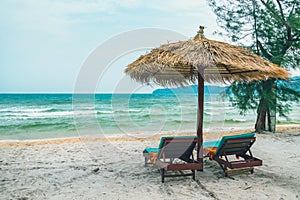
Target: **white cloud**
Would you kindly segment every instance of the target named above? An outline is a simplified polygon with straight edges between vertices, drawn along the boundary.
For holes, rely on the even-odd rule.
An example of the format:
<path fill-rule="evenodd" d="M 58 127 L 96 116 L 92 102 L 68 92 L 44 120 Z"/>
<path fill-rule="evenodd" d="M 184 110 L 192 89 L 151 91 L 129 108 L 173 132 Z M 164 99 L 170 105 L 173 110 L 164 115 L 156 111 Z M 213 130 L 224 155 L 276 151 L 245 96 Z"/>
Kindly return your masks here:
<path fill-rule="evenodd" d="M 40 30 L 54 34 L 68 34 L 68 30 L 70 26 L 77 24 L 117 20 L 117 13 L 122 13 L 126 9 L 136 9 L 140 10 L 147 9 L 152 9 L 157 11 L 173 13 L 171 15 L 180 17 L 185 16 L 189 17 L 202 18 L 206 17 L 208 11 L 204 11 L 203 7 L 207 7 L 206 2 L 199 0 L 188 0 L 184 1 L 180 0 L 154 0 L 150 1 L 138 0 L 78 0 L 74 1 L 66 0 L 28 0 L 24 1 L 14 0 L 2 0 L 0 8 L 1 15 L 6 15 L 6 19 L 20 29 Z M 5 18 L 1 17 L 1 22 Z M 173 23 L 176 23 L 175 18 Z M 208 22 L 211 19 L 207 19 Z"/>
<path fill-rule="evenodd" d="M 190 11 L 196 11 L 204 7 L 207 7 L 206 1 L 200 0 L 153 0 L 149 1 L 141 0 L 106 0 L 107 3 L 114 9 L 125 7 L 126 8 L 139 8 L 143 9 L 144 8 L 148 8 L 165 12 L 171 12 L 173 13 Z M 103 0 L 97 0 L 98 4 L 100 1 L 103 2 Z"/>

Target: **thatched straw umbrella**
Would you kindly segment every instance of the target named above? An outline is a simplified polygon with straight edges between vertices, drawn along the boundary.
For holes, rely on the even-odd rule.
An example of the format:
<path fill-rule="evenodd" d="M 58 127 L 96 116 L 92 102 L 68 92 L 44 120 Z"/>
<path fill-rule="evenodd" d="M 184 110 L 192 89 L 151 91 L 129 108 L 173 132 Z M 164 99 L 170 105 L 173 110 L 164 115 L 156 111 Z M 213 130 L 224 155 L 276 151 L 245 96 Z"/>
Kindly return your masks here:
<path fill-rule="evenodd" d="M 166 44 L 154 49 L 149 53 L 141 57 L 126 67 L 125 72 L 138 82 L 146 83 L 153 82 L 163 86 L 182 86 L 194 83 L 198 80 L 198 114 L 197 131 L 198 141 L 197 158 L 200 164 L 203 164 L 203 155 L 202 151 L 203 135 L 203 113 L 204 91 L 204 81 L 211 82 L 229 82 L 233 80 L 258 80 L 270 78 L 276 78 L 285 79 L 289 76 L 285 70 L 276 65 L 265 60 L 247 49 L 222 42 L 206 39 L 203 34 L 205 28 L 201 26 L 199 32 L 193 39 Z"/>

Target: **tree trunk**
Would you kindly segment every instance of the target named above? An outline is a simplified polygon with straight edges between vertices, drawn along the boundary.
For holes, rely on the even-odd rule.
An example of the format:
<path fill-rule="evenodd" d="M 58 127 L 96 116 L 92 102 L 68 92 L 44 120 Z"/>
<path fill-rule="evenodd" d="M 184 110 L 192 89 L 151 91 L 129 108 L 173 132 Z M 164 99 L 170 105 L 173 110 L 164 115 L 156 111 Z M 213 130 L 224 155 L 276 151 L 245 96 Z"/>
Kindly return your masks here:
<path fill-rule="evenodd" d="M 277 85 L 274 79 L 272 79 L 270 85 L 271 83 L 271 104 L 269 112 L 269 123 L 270 121 L 269 131 L 275 133 L 276 129 L 276 102 L 277 104 L 276 99 L 276 94 L 277 90 L 276 92 Z"/>
<path fill-rule="evenodd" d="M 260 132 L 265 131 L 275 132 L 276 122 L 276 86 L 275 79 L 269 79 L 263 82 L 263 91 L 262 96 L 259 103 L 257 111 L 257 118 L 255 128 L 256 132 Z"/>
<path fill-rule="evenodd" d="M 266 126 L 266 122 L 267 110 L 265 100 L 262 98 L 260 101 L 259 105 L 258 106 L 257 114 L 257 118 L 255 126 L 255 131 L 257 132 L 261 132 L 265 130 Z"/>
<path fill-rule="evenodd" d="M 276 131 L 276 109 L 271 109 L 269 113 L 270 113 L 270 117 L 269 118 L 270 124 L 269 131 L 275 133 Z"/>
<path fill-rule="evenodd" d="M 271 116 L 270 111 L 271 113 L 270 109 L 267 109 L 267 126 L 266 130 L 269 131 L 273 130 L 272 129 L 272 125 Z"/>

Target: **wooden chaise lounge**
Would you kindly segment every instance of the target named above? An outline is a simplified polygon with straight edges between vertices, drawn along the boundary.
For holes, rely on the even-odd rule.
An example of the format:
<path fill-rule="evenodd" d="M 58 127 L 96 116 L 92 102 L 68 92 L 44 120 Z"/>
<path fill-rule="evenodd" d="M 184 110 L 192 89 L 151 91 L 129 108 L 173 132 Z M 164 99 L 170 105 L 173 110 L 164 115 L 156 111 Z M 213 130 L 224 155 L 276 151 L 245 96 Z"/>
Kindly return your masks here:
<path fill-rule="evenodd" d="M 183 136 L 179 136 L 177 137 L 162 137 L 158 148 L 146 148 L 143 152 L 145 159 L 145 166 L 151 163 L 159 168 L 162 182 L 164 182 L 165 177 L 191 176 L 193 177 L 193 180 L 195 180 L 195 170 L 203 170 L 203 165 L 197 162 L 194 158 L 193 152 L 197 143 L 197 137 Z M 179 174 L 169 173 L 167 174 L 168 171 L 179 171 Z M 191 173 L 183 173 L 187 170 L 191 170 Z"/>
<path fill-rule="evenodd" d="M 203 144 L 204 148 L 204 152 L 208 152 L 207 156 L 212 160 L 216 160 L 223 170 L 226 176 L 231 173 L 238 171 L 250 171 L 252 174 L 254 171 L 254 166 L 262 166 L 262 160 L 254 157 L 250 149 L 253 144 L 256 140 L 255 133 L 248 133 L 246 134 L 235 135 L 229 136 L 224 136 L 220 141 L 214 142 L 204 142 Z M 236 157 L 233 159 L 229 156 Z"/>

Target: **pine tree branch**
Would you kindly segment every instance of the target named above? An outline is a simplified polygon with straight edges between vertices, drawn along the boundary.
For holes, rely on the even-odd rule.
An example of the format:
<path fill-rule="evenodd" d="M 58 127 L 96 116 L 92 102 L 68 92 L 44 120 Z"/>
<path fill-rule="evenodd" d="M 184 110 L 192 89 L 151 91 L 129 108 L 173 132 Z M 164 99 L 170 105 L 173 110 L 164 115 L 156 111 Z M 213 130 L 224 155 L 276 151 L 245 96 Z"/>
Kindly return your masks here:
<path fill-rule="evenodd" d="M 256 8 L 254 1 L 255 0 L 252 0 L 253 10 L 254 25 L 255 39 L 257 53 L 258 55 L 260 54 L 258 42 L 259 42 L 258 39 L 257 24 Z"/>
<path fill-rule="evenodd" d="M 286 22 L 285 17 L 283 11 L 282 6 L 279 0 L 276 0 L 279 7 L 281 16 L 284 22 L 285 20 Z"/>
<path fill-rule="evenodd" d="M 286 22 L 282 8 L 282 7 L 279 1 L 278 0 L 276 1 L 280 4 L 279 5 L 281 16 L 276 13 L 264 0 L 260 0 L 265 6 L 274 16 L 276 19 L 277 17 L 277 20 L 281 21 L 286 27 L 287 29 L 291 29 L 290 25 Z M 288 36 L 289 38 L 289 33 Z"/>
<path fill-rule="evenodd" d="M 282 54 L 280 55 L 285 55 L 287 51 L 292 45 L 293 40 L 292 37 L 292 29 L 291 27 L 285 20 L 283 12 L 282 7 L 279 1 L 277 0 L 277 3 L 279 3 L 279 5 L 281 16 L 276 13 L 264 0 L 260 0 L 265 6 L 274 16 L 277 20 L 281 21 L 286 28 L 287 38 L 287 42 L 284 44 L 282 49 L 280 53 Z"/>
<path fill-rule="evenodd" d="M 285 20 L 281 18 L 280 15 L 279 15 L 268 5 L 269 4 L 264 1 L 265 0 L 260 0 L 263 5 L 273 14 L 275 18 L 283 23 L 283 24 L 287 22 L 283 21 Z"/>
<path fill-rule="evenodd" d="M 292 45 L 293 41 L 292 36 L 292 30 L 290 26 L 288 26 L 286 32 L 287 30 L 287 37 L 288 35 L 287 41 L 284 46 L 281 52 L 282 55 L 285 55 L 287 51 Z"/>
<path fill-rule="evenodd" d="M 267 58 L 269 60 L 271 60 L 273 56 L 266 51 L 262 44 L 258 39 L 257 41 L 257 45 L 258 43 L 259 48 L 261 51 L 263 56 Z"/>
<path fill-rule="evenodd" d="M 289 14 L 288 19 L 292 16 L 295 8 L 295 6 L 294 4 Z"/>
<path fill-rule="evenodd" d="M 283 11 L 282 6 L 279 0 L 276 0 L 279 7 L 282 18 L 282 19 L 284 22 L 285 28 L 286 26 L 287 37 L 287 41 L 283 48 L 281 52 L 282 55 L 286 55 L 285 54 L 290 47 L 291 47 L 293 39 L 292 41 L 292 29 L 290 25 L 286 22 Z"/>

